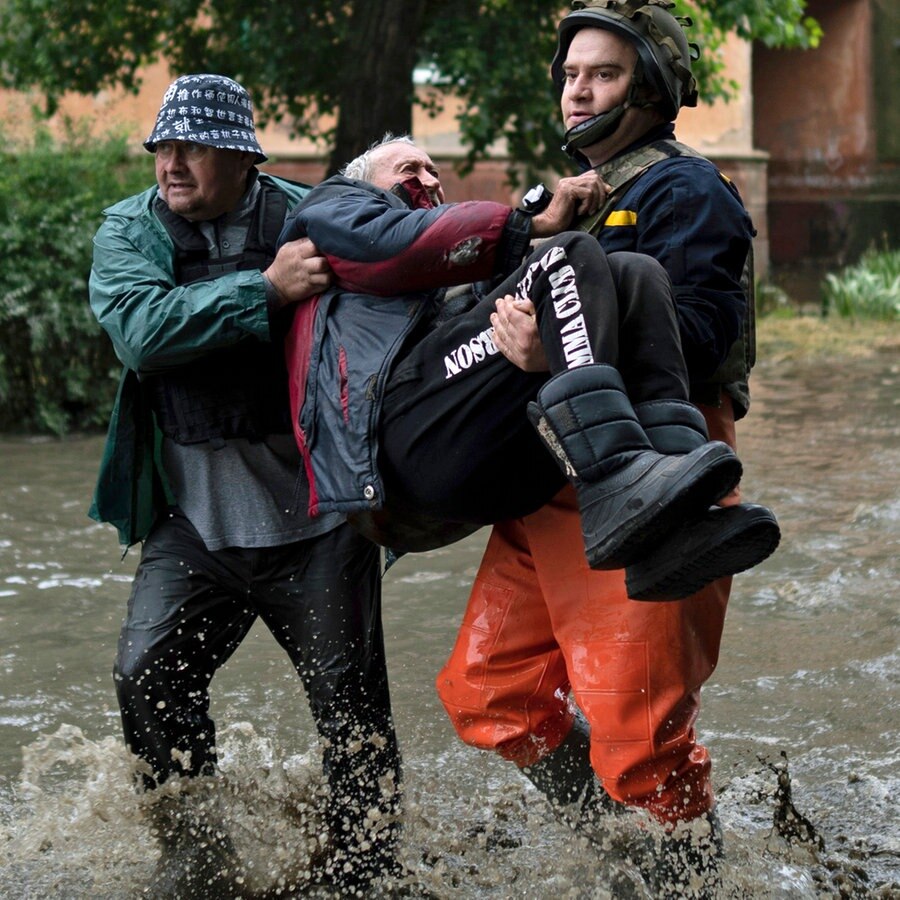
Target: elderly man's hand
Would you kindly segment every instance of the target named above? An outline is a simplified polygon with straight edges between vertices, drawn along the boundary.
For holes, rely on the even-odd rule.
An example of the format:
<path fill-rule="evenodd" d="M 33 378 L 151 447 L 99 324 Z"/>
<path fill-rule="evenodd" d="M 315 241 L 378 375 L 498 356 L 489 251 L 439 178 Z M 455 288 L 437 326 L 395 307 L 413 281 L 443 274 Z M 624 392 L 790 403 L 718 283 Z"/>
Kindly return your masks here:
<path fill-rule="evenodd" d="M 273 262 L 263 273 L 277 292 L 282 306 L 297 302 L 322 292 L 331 285 L 332 275 L 328 262 L 318 251 L 313 242 L 306 237 L 283 244 L 279 249 Z"/>
<path fill-rule="evenodd" d="M 496 311 L 491 316 L 494 342 L 500 352 L 512 363 L 526 372 L 539 372 L 550 370 L 548 364 L 537 326 L 534 307 L 531 301 L 526 299 L 517 299 L 512 295 L 506 295 L 496 300 Z"/>
<path fill-rule="evenodd" d="M 566 230 L 571 225 L 575 218 L 592 214 L 599 209 L 611 189 L 594 170 L 590 170 L 580 175 L 561 179 L 546 210 L 532 218 L 532 236 L 537 237 L 548 237 Z"/>

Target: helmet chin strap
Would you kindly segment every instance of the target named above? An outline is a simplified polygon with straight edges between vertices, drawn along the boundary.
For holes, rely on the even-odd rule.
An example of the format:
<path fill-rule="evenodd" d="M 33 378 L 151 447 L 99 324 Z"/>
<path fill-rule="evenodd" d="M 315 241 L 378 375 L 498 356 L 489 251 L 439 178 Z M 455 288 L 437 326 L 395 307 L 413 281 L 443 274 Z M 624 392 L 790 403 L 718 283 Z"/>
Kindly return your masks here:
<path fill-rule="evenodd" d="M 561 149 L 573 157 L 581 148 L 592 145 L 610 136 L 617 130 L 626 111 L 630 104 L 626 102 L 580 123 L 567 131 L 565 135 L 565 142 Z"/>

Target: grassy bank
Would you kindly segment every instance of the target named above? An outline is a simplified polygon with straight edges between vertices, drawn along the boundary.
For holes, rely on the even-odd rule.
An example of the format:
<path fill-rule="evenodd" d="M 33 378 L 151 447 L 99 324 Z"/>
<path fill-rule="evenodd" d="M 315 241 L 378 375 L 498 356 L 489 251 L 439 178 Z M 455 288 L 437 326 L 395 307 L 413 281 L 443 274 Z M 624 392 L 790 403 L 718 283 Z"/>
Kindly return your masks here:
<path fill-rule="evenodd" d="M 896 354 L 900 359 L 900 321 L 851 320 L 834 317 L 804 316 L 784 317 L 774 315 L 761 318 L 757 323 L 757 364 L 769 365 L 788 360 L 826 360 L 840 358 L 861 358 L 883 353 Z"/>

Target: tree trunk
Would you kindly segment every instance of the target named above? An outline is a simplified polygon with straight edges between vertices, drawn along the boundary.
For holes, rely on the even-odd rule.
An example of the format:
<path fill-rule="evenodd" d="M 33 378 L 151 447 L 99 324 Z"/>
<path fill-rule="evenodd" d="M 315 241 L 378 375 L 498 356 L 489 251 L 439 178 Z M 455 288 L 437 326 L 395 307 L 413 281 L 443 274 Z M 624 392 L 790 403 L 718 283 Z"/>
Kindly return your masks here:
<path fill-rule="evenodd" d="M 410 134 L 412 126 L 413 72 L 417 61 L 416 50 L 423 13 L 427 0 L 357 0 L 354 9 L 348 60 L 343 60 L 344 85 L 340 98 L 335 146 L 329 162 L 328 175 L 333 174 L 389 131 L 395 134 Z"/>

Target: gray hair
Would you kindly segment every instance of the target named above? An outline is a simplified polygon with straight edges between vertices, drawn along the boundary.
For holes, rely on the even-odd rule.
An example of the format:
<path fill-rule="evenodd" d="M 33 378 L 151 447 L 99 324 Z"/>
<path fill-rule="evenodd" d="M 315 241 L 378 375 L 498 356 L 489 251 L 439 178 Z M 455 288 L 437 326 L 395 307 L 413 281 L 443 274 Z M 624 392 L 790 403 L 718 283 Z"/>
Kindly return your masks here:
<path fill-rule="evenodd" d="M 411 136 L 407 134 L 396 136 L 388 131 L 382 138 L 370 145 L 368 149 L 345 165 L 338 173 L 346 177 L 363 181 L 370 180 L 371 173 L 370 162 L 373 152 L 384 146 L 394 143 L 403 143 L 415 146 L 415 143 Z"/>

